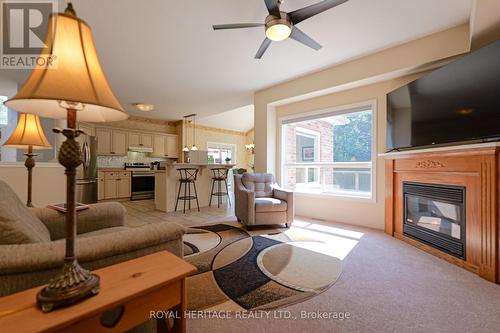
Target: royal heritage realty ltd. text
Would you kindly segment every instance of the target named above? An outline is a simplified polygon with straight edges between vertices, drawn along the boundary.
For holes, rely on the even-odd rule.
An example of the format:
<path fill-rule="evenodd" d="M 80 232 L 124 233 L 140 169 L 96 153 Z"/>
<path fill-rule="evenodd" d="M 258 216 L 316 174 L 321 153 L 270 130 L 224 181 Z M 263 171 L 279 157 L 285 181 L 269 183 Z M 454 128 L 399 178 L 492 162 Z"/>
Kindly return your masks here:
<path fill-rule="evenodd" d="M 183 313 L 183 317 L 187 319 L 261 319 L 296 320 L 343 320 L 350 319 L 352 316 L 350 312 L 329 311 L 303 311 L 295 312 L 283 310 L 276 310 L 274 311 L 187 311 Z M 150 311 L 149 316 L 152 319 L 181 319 L 182 317 L 180 312 L 174 311 Z"/>

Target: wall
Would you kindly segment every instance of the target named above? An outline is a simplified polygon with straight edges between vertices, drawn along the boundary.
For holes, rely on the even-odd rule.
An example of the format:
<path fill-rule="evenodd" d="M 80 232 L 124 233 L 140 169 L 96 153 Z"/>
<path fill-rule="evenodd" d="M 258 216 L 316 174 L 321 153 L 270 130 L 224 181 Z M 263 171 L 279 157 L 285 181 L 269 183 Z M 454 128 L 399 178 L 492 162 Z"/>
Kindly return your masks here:
<path fill-rule="evenodd" d="M 281 105 L 322 95 L 354 88 L 398 77 L 437 66 L 445 59 L 470 51 L 470 35 L 469 24 L 464 24 L 459 26 L 366 56 L 343 63 L 321 71 L 256 92 L 254 96 L 255 117 L 256 171 L 261 172 L 275 172 L 277 155 L 276 144 L 276 107 Z"/>
<path fill-rule="evenodd" d="M 125 163 L 129 163 L 140 162 L 148 164 L 155 161 L 163 161 L 167 159 L 159 157 L 151 157 L 149 153 L 133 152 L 128 151 L 127 156 L 97 156 L 97 162 L 98 168 L 123 168 Z"/>
<path fill-rule="evenodd" d="M 44 207 L 51 203 L 56 203 L 65 202 L 66 192 L 66 178 L 63 167 L 54 163 L 39 163 L 33 170 L 33 176 L 32 191 L 33 203 L 35 207 Z M 10 164 L 0 164 L 0 179 L 8 184 L 20 198 L 22 202 L 26 202 L 27 196 L 27 171 L 23 163 L 14 163 Z"/>
<path fill-rule="evenodd" d="M 385 191 L 384 158 L 377 158 L 374 164 L 375 168 L 375 201 L 341 198 L 322 197 L 316 195 L 296 194 L 296 214 L 320 219 L 337 221 L 350 224 L 359 225 L 380 229 L 384 228 L 384 199 Z M 301 113 L 334 108 L 357 103 L 375 101 L 376 105 L 376 152 L 385 152 L 386 112 L 386 94 L 391 91 L 412 81 L 425 74 L 420 73 L 369 85 L 367 86 L 327 95 L 282 106 L 276 108 L 277 125 L 279 118 Z"/>
<path fill-rule="evenodd" d="M 246 142 L 246 137 L 245 133 L 241 132 L 196 125 L 195 143 L 199 150 L 207 151 L 207 143 L 210 142 L 232 144 L 236 144 L 236 163 L 238 168 L 248 168 L 247 163 L 247 154 L 245 146 Z M 191 147 L 193 143 L 193 126 L 189 123 L 186 129 L 187 143 L 188 147 Z"/>
<path fill-rule="evenodd" d="M 255 162 L 257 172 L 271 172 L 279 175 L 280 169 L 278 120 L 281 116 L 308 111 L 326 109 L 343 105 L 375 100 L 377 108 L 377 151 L 382 152 L 385 148 L 385 131 L 386 93 L 403 85 L 411 79 L 418 77 L 418 73 L 438 66 L 448 62 L 455 56 L 468 52 L 470 48 L 470 36 L 469 23 L 459 26 L 332 67 L 315 73 L 256 92 L 254 96 L 255 114 L 255 137 L 256 151 Z M 300 195 L 296 196 L 296 214 L 327 220 L 360 225 L 382 229 L 384 224 L 384 173 L 383 160 L 379 158 L 375 163 L 376 173 L 376 194 L 374 202 Z"/>
<path fill-rule="evenodd" d="M 134 116 L 130 116 L 127 120 L 112 122 L 105 123 L 105 126 L 110 127 L 114 127 L 138 130 L 150 131 L 166 133 L 171 134 L 177 134 L 176 122 L 162 120 L 144 117 Z M 99 125 L 98 123 L 94 125 Z"/>
<path fill-rule="evenodd" d="M 247 150 L 246 157 L 246 161 L 245 165 L 247 166 L 243 167 L 249 172 L 253 172 L 254 170 L 254 156 L 255 156 L 252 152 L 248 151 Z M 254 129 L 252 129 L 245 133 L 245 145 L 254 144 L 254 136 L 255 132 Z"/>

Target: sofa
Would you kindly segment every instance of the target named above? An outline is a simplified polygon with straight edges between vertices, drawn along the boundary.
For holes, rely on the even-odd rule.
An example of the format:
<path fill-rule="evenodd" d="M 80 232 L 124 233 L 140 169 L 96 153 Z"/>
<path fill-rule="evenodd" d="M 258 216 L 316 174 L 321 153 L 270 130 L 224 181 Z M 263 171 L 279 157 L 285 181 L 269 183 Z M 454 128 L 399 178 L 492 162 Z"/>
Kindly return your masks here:
<path fill-rule="evenodd" d="M 294 219 L 294 192 L 280 188 L 275 182 L 274 177 L 271 173 L 245 173 L 241 175 L 237 174 L 234 175 L 235 210 L 235 214 L 238 220 L 248 228 L 251 228 L 256 225 L 284 224 L 286 227 L 290 227 Z"/>
<path fill-rule="evenodd" d="M 52 278 L 60 274 L 65 252 L 65 215 L 52 209 L 44 208 L 27 208 L 7 184 L 0 180 L 0 297 L 47 283 Z M 76 248 L 77 257 L 81 265 L 89 270 L 93 270 L 164 250 L 171 252 L 180 257 L 183 256 L 182 236 L 186 232 L 183 226 L 168 222 L 149 224 L 136 228 L 126 227 L 126 211 L 122 204 L 113 202 L 88 205 L 89 208 L 78 212 Z"/>

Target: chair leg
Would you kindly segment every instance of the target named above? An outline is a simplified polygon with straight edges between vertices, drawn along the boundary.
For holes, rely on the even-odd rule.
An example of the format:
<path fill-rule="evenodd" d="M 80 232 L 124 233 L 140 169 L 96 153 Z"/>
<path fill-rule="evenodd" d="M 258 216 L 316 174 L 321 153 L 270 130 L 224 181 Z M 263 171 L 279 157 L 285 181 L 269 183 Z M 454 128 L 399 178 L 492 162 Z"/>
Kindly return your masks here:
<path fill-rule="evenodd" d="M 197 206 L 198 212 L 200 212 L 200 210 L 198 198 L 196 186 L 196 184 L 197 183 L 193 182 L 194 189 L 196 202 Z"/>
<path fill-rule="evenodd" d="M 177 211 L 177 209 L 179 201 L 181 191 L 182 183 L 179 183 L 179 188 L 178 192 L 177 197 L 175 208 L 175 211 Z"/>
<path fill-rule="evenodd" d="M 212 179 L 212 184 L 211 188 L 210 197 L 209 206 L 211 206 L 213 195 L 213 193 L 215 181 L 216 180 Z"/>
<path fill-rule="evenodd" d="M 218 206 L 216 207 L 220 208 L 221 202 L 221 185 L 219 179 L 217 182 L 218 194 L 217 192 L 218 202 Z"/>
<path fill-rule="evenodd" d="M 191 210 L 191 183 L 189 183 L 187 184 L 188 190 L 188 209 Z"/>
<path fill-rule="evenodd" d="M 230 205 L 231 207 L 231 202 L 229 193 L 227 181 L 225 180 L 224 180 L 226 191 L 227 199 L 229 207 Z"/>
<path fill-rule="evenodd" d="M 184 184 L 184 198 L 183 202 L 184 200 L 183 205 L 183 214 L 185 214 L 186 208 L 186 201 L 185 199 L 187 198 L 185 198 L 187 190 L 187 186 L 186 188 L 187 183 L 185 181 Z"/>

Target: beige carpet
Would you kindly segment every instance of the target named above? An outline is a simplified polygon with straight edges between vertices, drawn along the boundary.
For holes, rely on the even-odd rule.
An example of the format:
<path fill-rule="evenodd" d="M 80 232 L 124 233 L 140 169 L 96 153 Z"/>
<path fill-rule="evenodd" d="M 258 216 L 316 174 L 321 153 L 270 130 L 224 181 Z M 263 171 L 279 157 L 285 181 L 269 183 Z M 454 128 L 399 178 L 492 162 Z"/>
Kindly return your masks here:
<path fill-rule="evenodd" d="M 500 322 L 500 286 L 489 282 L 475 275 L 386 235 L 381 231 L 298 218 L 304 223 L 295 224 L 291 229 L 304 232 L 315 232 L 317 237 L 324 237 L 332 245 L 332 251 L 338 251 L 337 257 L 342 258 L 342 276 L 331 288 L 317 296 L 298 304 L 283 309 L 298 317 L 298 319 L 274 319 L 270 318 L 250 319 L 241 318 L 221 319 L 188 319 L 188 333 L 237 332 L 267 333 L 272 332 L 432 332 L 499 332 Z M 200 225 L 208 220 L 212 223 L 224 223 L 236 220 L 230 209 L 202 208 L 202 213 L 182 214 L 167 214 L 155 211 L 153 202 L 131 202 L 127 207 L 130 222 L 136 225 L 166 221 L 176 222 L 187 226 Z M 300 319 L 301 310 L 309 314 L 319 311 L 349 312 L 352 318 L 343 320 L 319 319 Z"/>
<path fill-rule="evenodd" d="M 377 332 L 500 332 L 500 286 L 484 280 L 475 275 L 386 235 L 379 231 L 330 224 L 325 227 L 322 223 L 312 222 L 296 229 L 306 231 L 312 229 L 320 233 L 339 238 L 332 238 L 332 243 L 342 244 L 339 253 L 345 252 L 355 243 L 354 247 L 346 255 L 342 264 L 343 275 L 333 286 L 323 293 L 303 302 L 280 310 L 290 311 L 291 319 L 279 319 L 263 316 L 259 318 L 201 319 L 188 319 L 188 331 L 193 333 L 224 332 Z M 313 317 L 317 311 L 347 313 L 352 317 L 343 320 L 335 319 L 301 319 L 302 312 Z"/>

